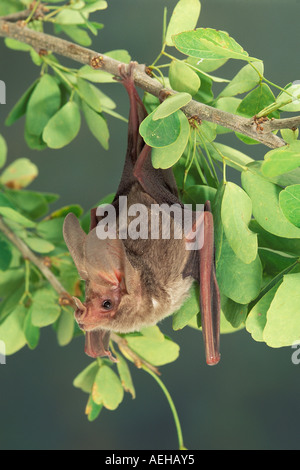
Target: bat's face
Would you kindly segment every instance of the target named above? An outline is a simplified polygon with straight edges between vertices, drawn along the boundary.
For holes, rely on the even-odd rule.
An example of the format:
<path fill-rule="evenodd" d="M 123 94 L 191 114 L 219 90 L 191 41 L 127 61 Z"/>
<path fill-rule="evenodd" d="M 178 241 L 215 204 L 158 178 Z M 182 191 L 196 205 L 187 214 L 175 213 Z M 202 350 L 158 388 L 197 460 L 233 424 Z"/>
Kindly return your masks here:
<path fill-rule="evenodd" d="M 92 281 L 86 281 L 86 299 L 83 304 L 79 299 L 74 298 L 77 308 L 75 312 L 75 318 L 80 328 L 85 331 L 91 331 L 100 327 L 110 329 L 110 326 L 117 313 L 122 298 L 123 292 L 119 286 L 108 288 L 110 287 L 103 286 Z"/>
<path fill-rule="evenodd" d="M 118 331 L 132 331 L 134 327 L 135 312 L 139 305 L 140 280 L 137 272 L 131 265 L 127 258 L 123 245 L 120 240 L 98 239 L 95 228 L 87 235 L 81 228 L 78 220 L 73 214 L 69 214 L 65 220 L 64 229 L 64 237 L 79 274 L 86 284 L 85 301 L 74 298 L 77 308 L 75 314 L 76 321 L 81 329 L 87 332 L 102 329 Z"/>

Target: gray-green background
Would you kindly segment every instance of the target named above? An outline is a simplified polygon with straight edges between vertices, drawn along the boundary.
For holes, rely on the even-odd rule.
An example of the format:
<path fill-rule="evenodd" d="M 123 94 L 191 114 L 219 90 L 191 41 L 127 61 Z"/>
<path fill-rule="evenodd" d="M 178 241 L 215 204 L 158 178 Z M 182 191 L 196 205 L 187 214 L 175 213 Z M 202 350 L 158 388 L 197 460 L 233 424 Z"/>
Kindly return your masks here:
<path fill-rule="evenodd" d="M 205 366 L 202 339 L 196 331 L 186 328 L 183 332 L 173 333 L 168 319 L 161 328 L 181 345 L 181 356 L 176 362 L 162 368 L 162 377 L 174 398 L 182 424 L 186 446 L 190 449 L 299 449 L 299 417 L 300 367 L 291 363 L 292 348 L 274 350 L 253 341 L 245 331 L 222 337 L 222 361 L 216 368 Z M 164 397 L 151 377 L 131 366 L 138 397 L 133 401 L 128 394 L 116 412 L 103 410 L 97 422 L 89 423 L 83 414 L 87 396 L 72 386 L 72 379 L 91 361 L 83 354 L 83 338 L 78 338 L 65 348 L 58 348 L 54 333 L 49 328 L 42 331 L 40 344 L 34 352 L 25 349 L 7 360 L 7 366 L 0 366 L 0 449 L 167 449 L 176 448 L 176 436 L 171 414 Z M 60 205 L 77 202 L 87 209 L 103 196 L 115 190 L 121 173 L 126 142 L 126 124 L 109 118 L 111 137 L 109 152 L 103 150 L 84 125 L 76 141 L 64 149 L 56 151 L 47 150 L 40 153 L 29 150 L 24 142 L 22 121 L 9 128 L 4 127 L 4 120 L 12 106 L 37 76 L 39 71 L 24 54 L 6 50 L 1 39 L 0 44 L 0 79 L 7 83 L 7 106 L 0 105 L 0 131 L 9 143 L 9 160 L 21 157 L 29 158 L 38 165 L 41 174 L 30 188 L 61 194 Z M 265 60 L 265 76 L 281 86 L 300 78 L 299 61 L 299 24 L 300 0 L 203 0 L 199 25 L 228 31 L 251 55 Z M 135 60 L 150 64 L 159 52 L 163 7 L 168 5 L 170 13 L 176 0 L 108 0 L 109 9 L 98 14 L 98 20 L 106 25 L 92 46 L 100 52 L 122 48 L 127 49 Z M 125 116 L 128 112 L 127 96 L 120 85 L 103 85 L 118 104 L 118 111 Z M 254 158 L 261 159 L 267 149 L 260 146 L 247 147 L 234 139 L 236 146 Z M 217 73 L 230 79 L 243 63 L 231 61 Z M 233 142 L 231 135 L 222 142 Z M 239 183 L 239 174 L 233 176 Z"/>

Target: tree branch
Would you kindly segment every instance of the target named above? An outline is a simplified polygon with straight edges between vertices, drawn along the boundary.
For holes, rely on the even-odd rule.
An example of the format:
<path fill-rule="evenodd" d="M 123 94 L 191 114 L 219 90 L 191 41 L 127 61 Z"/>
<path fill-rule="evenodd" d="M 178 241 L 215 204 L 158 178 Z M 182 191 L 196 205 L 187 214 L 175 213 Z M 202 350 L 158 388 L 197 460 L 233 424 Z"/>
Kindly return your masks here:
<path fill-rule="evenodd" d="M 267 132 L 269 131 L 281 129 L 289 129 L 296 130 L 300 125 L 300 115 L 295 117 L 280 119 L 272 119 L 265 123 L 264 127 Z"/>
<path fill-rule="evenodd" d="M 30 249 L 6 224 L 0 215 L 0 230 L 7 238 L 20 252 L 23 258 L 28 260 L 38 268 L 54 289 L 60 295 L 59 302 L 62 305 L 66 305 L 70 306 L 75 310 L 77 307 L 71 295 L 70 295 L 44 262 L 43 258 L 37 257 Z M 121 351 L 131 359 L 138 368 L 142 368 L 144 366 L 154 372 L 155 374 L 160 375 L 159 370 L 155 367 L 140 357 L 130 349 L 126 340 L 115 333 L 111 333 L 111 339 L 116 343 L 117 343 Z"/>
<path fill-rule="evenodd" d="M 21 24 L 7 21 L 0 19 L 0 37 L 7 37 L 15 39 L 28 44 L 35 48 L 37 51 L 44 50 L 50 51 L 73 60 L 82 64 L 88 64 L 95 68 L 99 68 L 119 77 L 119 71 L 118 67 L 121 63 L 109 57 L 60 38 L 35 31 L 28 28 Z M 202 120 L 216 123 L 234 131 L 248 136 L 271 148 L 277 148 L 285 145 L 285 141 L 270 132 L 272 128 L 266 132 L 266 127 L 258 126 L 254 118 L 249 119 L 226 112 L 192 100 L 183 110 L 189 117 L 194 116 Z M 160 83 L 146 74 L 144 65 L 136 68 L 134 77 L 135 83 L 137 86 L 157 97 L 176 93 L 174 90 L 164 89 Z"/>

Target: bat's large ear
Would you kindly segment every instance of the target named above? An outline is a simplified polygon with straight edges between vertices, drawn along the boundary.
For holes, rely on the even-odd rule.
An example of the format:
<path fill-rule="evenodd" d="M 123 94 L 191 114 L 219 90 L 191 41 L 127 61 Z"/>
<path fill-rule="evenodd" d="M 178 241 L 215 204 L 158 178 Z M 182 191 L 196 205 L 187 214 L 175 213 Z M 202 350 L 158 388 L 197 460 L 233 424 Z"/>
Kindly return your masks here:
<path fill-rule="evenodd" d="M 124 252 L 124 280 L 127 293 L 130 294 L 137 292 L 137 288 L 139 284 L 139 277 L 137 271 L 131 264 L 126 254 Z"/>
<path fill-rule="evenodd" d="M 82 279 L 87 279 L 87 274 L 85 264 L 85 260 L 84 247 L 87 235 L 86 234 L 81 227 L 79 221 L 73 213 L 69 213 L 65 219 L 63 229 L 63 235 L 68 248 L 71 255 L 73 259 L 79 274 Z"/>

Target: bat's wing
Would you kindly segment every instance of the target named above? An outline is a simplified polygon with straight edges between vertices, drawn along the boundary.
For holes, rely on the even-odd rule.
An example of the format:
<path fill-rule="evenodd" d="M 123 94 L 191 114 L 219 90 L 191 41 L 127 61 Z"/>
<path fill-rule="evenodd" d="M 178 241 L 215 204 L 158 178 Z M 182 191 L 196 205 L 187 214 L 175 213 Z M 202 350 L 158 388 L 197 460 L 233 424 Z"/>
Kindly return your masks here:
<path fill-rule="evenodd" d="M 214 232 L 213 217 L 210 208 L 210 202 L 205 204 L 204 213 L 194 213 L 195 219 L 193 233 L 195 231 L 195 225 L 199 225 L 196 230 L 200 234 L 199 239 L 199 244 L 191 253 L 186 267 L 182 276 L 191 276 L 200 284 L 200 299 L 201 321 L 204 340 L 205 345 L 206 359 L 208 365 L 214 365 L 218 363 L 220 359 L 220 295 L 218 285 L 216 278 L 214 248 Z M 192 240 L 187 240 L 187 245 L 194 241 Z"/>

